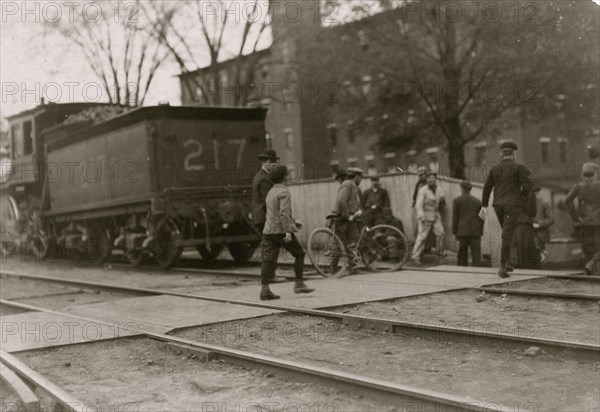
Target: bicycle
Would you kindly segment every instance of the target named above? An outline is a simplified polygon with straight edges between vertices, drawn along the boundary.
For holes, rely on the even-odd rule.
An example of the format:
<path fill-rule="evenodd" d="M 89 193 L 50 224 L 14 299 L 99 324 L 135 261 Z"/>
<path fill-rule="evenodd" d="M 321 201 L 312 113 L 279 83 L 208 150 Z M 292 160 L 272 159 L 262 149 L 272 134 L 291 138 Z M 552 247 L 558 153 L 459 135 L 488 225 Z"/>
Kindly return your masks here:
<path fill-rule="evenodd" d="M 331 221 L 330 225 L 315 229 L 310 235 L 308 240 L 307 251 L 310 261 L 318 272 L 326 278 L 338 278 L 344 276 L 347 272 L 349 267 L 355 268 L 362 263 L 370 270 L 376 272 L 390 272 L 398 270 L 405 264 L 409 256 L 409 243 L 407 238 L 400 230 L 393 226 L 383 224 L 370 227 L 361 218 L 356 221 L 363 224 L 358 241 L 353 245 L 345 245 L 335 231 L 335 215 L 330 215 L 326 218 Z"/>

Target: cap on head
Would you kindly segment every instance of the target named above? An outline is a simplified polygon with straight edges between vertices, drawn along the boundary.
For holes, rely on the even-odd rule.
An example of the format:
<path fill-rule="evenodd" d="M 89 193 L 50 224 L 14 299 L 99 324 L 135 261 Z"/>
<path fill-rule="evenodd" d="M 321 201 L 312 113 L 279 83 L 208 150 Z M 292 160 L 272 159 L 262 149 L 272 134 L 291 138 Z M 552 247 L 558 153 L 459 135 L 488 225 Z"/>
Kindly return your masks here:
<path fill-rule="evenodd" d="M 279 160 L 279 158 L 275 150 L 270 148 L 266 148 L 265 150 L 258 155 L 258 159 L 263 160 L 270 160 L 275 161 Z"/>
<path fill-rule="evenodd" d="M 460 187 L 464 190 L 470 191 L 472 188 L 472 184 L 468 180 L 464 180 L 460 182 Z"/>
<path fill-rule="evenodd" d="M 353 177 L 357 175 L 358 175 L 362 176 L 364 173 L 365 172 L 361 169 L 357 167 L 348 167 L 350 168 L 346 169 L 346 173 L 348 176 L 349 177 Z"/>
<path fill-rule="evenodd" d="M 423 166 L 420 166 L 417 170 L 417 175 L 420 176 L 425 175 L 427 172 L 427 168 Z"/>
<path fill-rule="evenodd" d="M 280 183 L 284 180 L 288 173 L 288 170 L 286 166 L 282 165 L 277 165 L 273 167 L 269 173 L 269 178 L 275 183 Z"/>
<path fill-rule="evenodd" d="M 428 170 L 425 174 L 426 177 L 433 176 L 437 178 L 438 173 L 434 170 Z"/>
<path fill-rule="evenodd" d="M 592 175 L 597 172 L 598 172 L 598 165 L 597 165 L 594 163 L 585 163 L 582 168 L 582 174 L 585 175 Z"/>
<path fill-rule="evenodd" d="M 503 142 L 500 147 L 501 150 L 509 149 L 514 151 L 517 150 L 518 150 L 518 146 L 513 142 L 507 141 L 508 142 Z"/>
<path fill-rule="evenodd" d="M 371 175 L 370 180 L 374 182 L 379 182 L 380 180 L 380 176 L 376 175 L 372 176 Z"/>

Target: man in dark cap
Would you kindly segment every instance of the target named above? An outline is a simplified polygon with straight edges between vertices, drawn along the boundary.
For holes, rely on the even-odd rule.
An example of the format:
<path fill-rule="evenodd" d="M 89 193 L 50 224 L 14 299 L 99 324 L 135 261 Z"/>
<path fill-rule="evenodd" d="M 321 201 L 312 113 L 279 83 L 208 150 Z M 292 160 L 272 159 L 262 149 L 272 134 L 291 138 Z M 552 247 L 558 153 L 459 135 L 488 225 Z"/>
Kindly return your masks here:
<path fill-rule="evenodd" d="M 473 266 L 481 266 L 481 239 L 483 232 L 483 222 L 478 215 L 481 209 L 482 204 L 479 200 L 470 194 L 473 185 L 468 181 L 464 180 L 460 184 L 462 195 L 456 198 L 453 203 L 453 212 L 452 229 L 454 236 L 459 240 L 459 247 L 457 259 L 458 266 L 468 266 L 469 248 L 471 251 L 472 262 Z"/>
<path fill-rule="evenodd" d="M 531 191 L 531 184 L 528 170 L 522 165 L 515 162 L 515 154 L 518 146 L 512 142 L 506 142 L 501 145 L 501 162 L 491 169 L 484 185 L 482 199 L 482 208 L 479 215 L 485 221 L 492 189 L 494 193 L 494 199 L 493 206 L 502 229 L 502 242 L 500 258 L 499 276 L 505 278 L 512 269 L 509 264 L 511 245 L 512 240 L 518 218 L 524 209 L 526 196 Z"/>
<path fill-rule="evenodd" d="M 380 224 L 383 220 L 383 208 L 390 208 L 390 199 L 387 190 L 381 187 L 380 179 L 379 176 L 372 176 L 371 178 L 372 186 L 364 192 L 362 199 L 362 203 L 365 210 L 365 223 L 370 226 Z"/>
<path fill-rule="evenodd" d="M 550 228 L 554 223 L 554 216 L 551 205 L 540 197 L 541 187 L 536 184 L 532 186 L 535 193 L 536 207 L 536 215 L 533 221 L 533 227 L 535 234 L 535 241 L 537 249 L 540 254 L 540 262 L 544 262 L 548 254 L 545 246 L 550 240 Z"/>
<path fill-rule="evenodd" d="M 575 224 L 579 227 L 582 244 L 582 248 L 587 262 L 585 266 L 585 270 L 587 275 L 599 274 L 600 256 L 600 183 L 598 180 L 598 166 L 593 163 L 587 163 L 583 165 L 582 174 L 582 181 L 576 184 L 570 191 L 565 199 L 565 203 Z M 574 199 L 578 199 L 578 211 L 574 205 Z"/>
<path fill-rule="evenodd" d="M 265 201 L 267 194 L 274 184 L 268 176 L 273 166 L 277 163 L 278 157 L 275 150 L 270 148 L 266 148 L 257 156 L 261 163 L 261 167 L 254 177 L 252 185 L 252 219 L 257 230 L 262 236 L 266 218 L 266 208 Z M 275 283 L 284 282 L 286 278 L 275 276 L 270 283 Z"/>
<path fill-rule="evenodd" d="M 364 173 L 361 168 L 351 167 L 346 170 L 347 180 L 343 181 L 339 188 L 333 212 L 333 214 L 337 216 L 335 222 L 335 232 L 346 246 L 352 245 L 358 240 L 359 236 L 358 226 L 355 219 L 362 216 L 361 203 L 361 195 L 358 187 L 362 179 Z M 333 259 L 331 265 L 334 272 L 338 262 Z"/>

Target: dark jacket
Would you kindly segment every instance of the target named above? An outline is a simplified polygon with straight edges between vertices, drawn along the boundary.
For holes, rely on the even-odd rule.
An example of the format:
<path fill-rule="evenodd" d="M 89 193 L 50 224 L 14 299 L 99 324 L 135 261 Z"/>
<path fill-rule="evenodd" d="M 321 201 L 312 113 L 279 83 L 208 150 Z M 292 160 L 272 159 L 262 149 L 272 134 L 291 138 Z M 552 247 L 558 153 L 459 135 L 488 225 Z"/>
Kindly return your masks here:
<path fill-rule="evenodd" d="M 362 201 L 364 209 L 369 210 L 374 209 L 373 206 L 380 211 L 387 207 L 390 207 L 390 202 L 389 195 L 386 189 L 380 188 L 375 192 L 373 188 L 368 188 L 363 194 Z"/>
<path fill-rule="evenodd" d="M 536 197 L 534 192 L 529 192 L 527 196 L 523 200 L 523 208 L 520 214 L 517 219 L 517 224 L 533 224 L 537 213 L 537 202 Z"/>
<path fill-rule="evenodd" d="M 482 203 L 483 207 L 488 207 L 492 188 L 494 191 L 494 197 L 493 206 L 524 206 L 525 201 L 525 197 L 531 189 L 531 183 L 529 177 L 529 173 L 523 165 L 518 164 L 511 159 L 503 159 L 500 163 L 496 165 L 490 170 L 483 188 Z"/>
<path fill-rule="evenodd" d="M 335 205 L 334 208 L 333 213 L 345 219 L 347 219 L 361 208 L 361 197 L 360 190 L 352 180 L 346 180 L 339 187 Z"/>
<path fill-rule="evenodd" d="M 457 237 L 481 237 L 483 233 L 483 222 L 478 216 L 482 206 L 481 202 L 476 198 L 469 194 L 463 194 L 454 200 L 453 205 L 453 222 L 452 226 L 453 234 Z"/>
<path fill-rule="evenodd" d="M 415 208 L 418 194 L 419 191 L 422 186 L 427 185 L 427 182 L 425 181 L 421 181 L 419 180 L 416 185 L 415 188 L 413 195 L 413 199 L 412 208 Z"/>
<path fill-rule="evenodd" d="M 565 199 L 565 203 L 569 211 L 572 218 L 575 222 L 579 222 L 584 225 L 596 226 L 600 225 L 600 182 L 596 181 L 592 182 L 581 182 L 575 185 L 570 191 Z M 578 200 L 578 211 L 576 211 L 573 201 L 576 197 Z"/>
<path fill-rule="evenodd" d="M 262 167 L 256 174 L 253 179 L 252 188 L 252 216 L 254 225 L 264 224 L 266 221 L 266 207 L 265 202 L 267 194 L 274 184 L 270 179 L 267 172 Z"/>

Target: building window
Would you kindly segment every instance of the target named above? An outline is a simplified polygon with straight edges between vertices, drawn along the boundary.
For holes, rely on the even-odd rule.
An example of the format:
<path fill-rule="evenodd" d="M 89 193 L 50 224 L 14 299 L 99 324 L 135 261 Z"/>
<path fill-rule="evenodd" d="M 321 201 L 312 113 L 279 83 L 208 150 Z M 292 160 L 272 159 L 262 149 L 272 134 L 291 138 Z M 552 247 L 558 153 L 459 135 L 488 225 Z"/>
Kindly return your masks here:
<path fill-rule="evenodd" d="M 355 143 L 356 137 L 356 132 L 354 128 L 354 123 L 351 121 L 349 121 L 348 124 L 348 132 L 347 130 L 348 138 L 348 143 L 352 143 L 351 144 Z"/>
<path fill-rule="evenodd" d="M 418 153 L 417 150 L 412 150 L 406 151 L 406 160 L 407 164 L 406 166 L 408 171 L 412 172 L 416 172 L 418 167 L 416 160 L 416 157 Z"/>
<path fill-rule="evenodd" d="M 397 171 L 396 168 L 396 153 L 390 152 L 384 154 L 384 157 L 386 161 L 386 166 L 388 173 L 393 173 Z"/>
<path fill-rule="evenodd" d="M 559 138 L 558 140 L 559 148 L 559 152 L 560 162 L 562 163 L 566 163 L 568 158 L 568 139 L 563 138 Z"/>
<path fill-rule="evenodd" d="M 374 175 L 378 173 L 375 162 L 375 157 L 373 154 L 365 155 L 365 159 L 367 163 L 367 173 L 370 175 Z"/>
<path fill-rule="evenodd" d="M 369 44 L 367 36 L 364 30 L 359 30 L 357 34 L 358 36 L 359 44 L 364 51 L 368 50 Z"/>
<path fill-rule="evenodd" d="M 293 147 L 293 129 L 289 128 L 284 130 L 284 135 L 286 147 L 288 149 L 292 149 Z"/>
<path fill-rule="evenodd" d="M 550 138 L 546 137 L 541 137 L 540 139 L 541 159 L 542 163 L 546 164 L 549 160 L 549 154 Z"/>
<path fill-rule="evenodd" d="M 358 163 L 358 158 L 354 157 L 350 158 L 348 158 L 347 161 L 349 167 L 356 167 Z"/>
<path fill-rule="evenodd" d="M 485 154 L 487 146 L 486 142 L 479 142 L 481 143 L 476 143 L 474 147 L 475 155 L 475 163 L 480 164 L 484 162 L 485 158 Z"/>
<path fill-rule="evenodd" d="M 363 76 L 363 94 L 366 95 L 370 93 L 371 87 L 371 76 Z"/>
<path fill-rule="evenodd" d="M 287 40 L 282 43 L 282 61 L 284 64 L 288 64 L 290 60 L 290 49 L 289 40 L 288 42 Z"/>
<path fill-rule="evenodd" d="M 32 121 L 27 121 L 23 123 L 23 149 L 24 155 L 28 155 L 32 153 L 33 151 Z"/>
<path fill-rule="evenodd" d="M 439 172 L 439 148 L 435 147 L 430 148 L 426 149 L 426 152 L 428 156 L 429 170 L 437 172 Z"/>
<path fill-rule="evenodd" d="M 331 147 L 337 147 L 337 125 L 334 123 L 328 125 L 329 136 L 329 140 Z"/>

